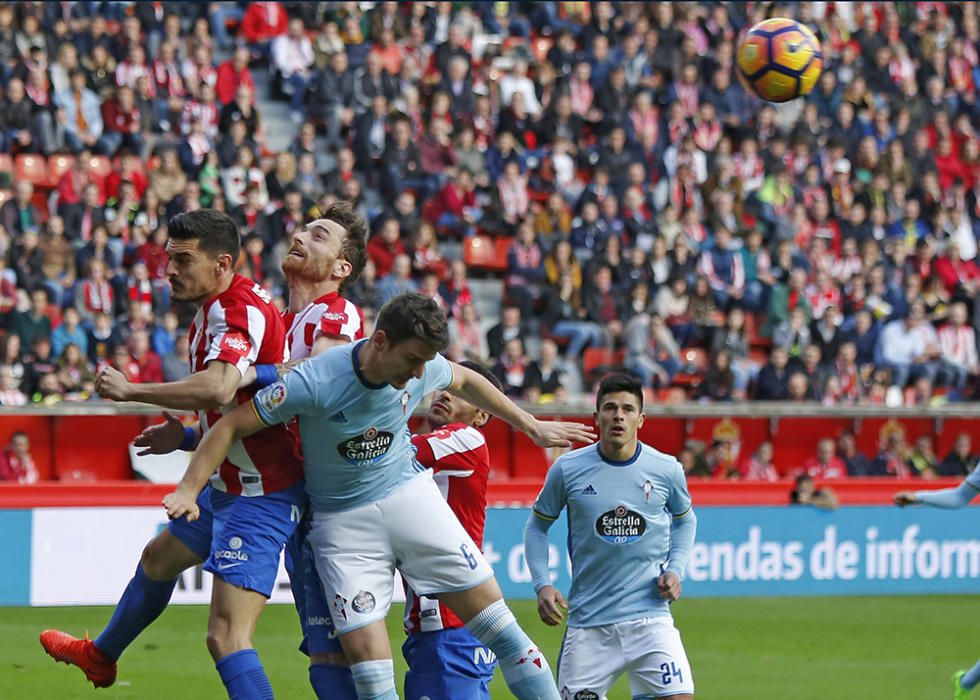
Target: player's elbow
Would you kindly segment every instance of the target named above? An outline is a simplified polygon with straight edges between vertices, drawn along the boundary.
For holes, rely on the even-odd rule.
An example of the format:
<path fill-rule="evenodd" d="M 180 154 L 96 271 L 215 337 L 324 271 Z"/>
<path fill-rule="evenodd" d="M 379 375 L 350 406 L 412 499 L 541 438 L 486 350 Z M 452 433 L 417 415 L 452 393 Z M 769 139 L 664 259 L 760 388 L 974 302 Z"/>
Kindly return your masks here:
<path fill-rule="evenodd" d="M 238 390 L 237 385 L 227 381 L 222 377 L 214 377 L 209 380 L 203 388 L 204 389 L 201 393 L 201 401 L 205 409 L 211 411 L 217 411 L 230 404 L 234 401 Z"/>

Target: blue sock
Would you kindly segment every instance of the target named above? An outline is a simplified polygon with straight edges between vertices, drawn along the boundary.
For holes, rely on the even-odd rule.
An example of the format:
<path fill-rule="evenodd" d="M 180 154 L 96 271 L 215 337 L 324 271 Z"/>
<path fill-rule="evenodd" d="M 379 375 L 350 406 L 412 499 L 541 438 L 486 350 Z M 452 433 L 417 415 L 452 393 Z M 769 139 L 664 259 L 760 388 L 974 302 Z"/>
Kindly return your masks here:
<path fill-rule="evenodd" d="M 967 690 L 972 690 L 980 681 L 980 661 L 978 661 L 962 678 L 960 682 L 962 687 Z"/>
<path fill-rule="evenodd" d="M 395 684 L 393 665 L 392 659 L 370 661 L 353 664 L 350 668 L 356 688 L 358 700 L 398 700 Z"/>
<path fill-rule="evenodd" d="M 518 700 L 559 700 L 559 694 L 549 666 L 544 656 L 517 623 L 516 619 L 503 600 L 498 600 L 465 624 L 472 634 L 495 653 L 509 689 Z"/>
<path fill-rule="evenodd" d="M 140 564 L 120 599 L 107 626 L 94 642 L 97 648 L 111 658 L 118 659 L 124 651 L 136 638 L 145 629 L 161 614 L 168 604 L 178 579 L 163 582 L 152 580 L 146 576 Z"/>
<path fill-rule="evenodd" d="M 226 656 L 216 663 L 216 668 L 227 691 L 230 700 L 272 700 L 274 696 L 270 683 L 259 660 L 257 653 L 254 649 L 244 649 Z"/>
<path fill-rule="evenodd" d="M 351 669 L 347 667 L 325 664 L 314 664 L 309 667 L 309 676 L 311 685 L 318 699 L 323 700 L 357 700 L 357 693 Z"/>

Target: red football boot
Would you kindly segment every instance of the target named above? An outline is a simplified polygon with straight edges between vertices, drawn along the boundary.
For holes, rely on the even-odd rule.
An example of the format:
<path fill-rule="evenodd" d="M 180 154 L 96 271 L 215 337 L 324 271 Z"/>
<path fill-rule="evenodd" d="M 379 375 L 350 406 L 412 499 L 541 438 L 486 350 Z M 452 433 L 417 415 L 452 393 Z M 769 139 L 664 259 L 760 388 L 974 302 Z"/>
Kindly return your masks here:
<path fill-rule="evenodd" d="M 48 654 L 57 661 L 79 667 L 96 688 L 108 688 L 115 682 L 117 675 L 117 663 L 100 651 L 89 638 L 87 632 L 84 639 L 78 639 L 64 632 L 56 630 L 44 630 L 40 636 L 40 643 Z"/>

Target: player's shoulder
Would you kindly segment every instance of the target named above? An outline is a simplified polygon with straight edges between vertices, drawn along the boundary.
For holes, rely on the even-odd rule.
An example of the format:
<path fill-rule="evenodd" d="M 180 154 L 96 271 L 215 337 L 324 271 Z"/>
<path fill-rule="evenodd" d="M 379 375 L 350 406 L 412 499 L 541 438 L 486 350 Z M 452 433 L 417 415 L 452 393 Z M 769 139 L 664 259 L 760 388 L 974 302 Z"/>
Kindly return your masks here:
<path fill-rule="evenodd" d="M 582 469 L 587 469 L 602 461 L 601 456 L 598 451 L 598 443 L 593 443 L 567 452 L 559 456 L 552 464 L 551 469 L 556 470 L 560 470 L 567 473 Z"/>
<path fill-rule="evenodd" d="M 482 431 L 470 425 L 463 423 L 454 423 L 445 426 L 422 436 L 426 440 L 444 443 L 453 447 L 455 452 L 474 450 L 486 445 L 486 439 Z"/>
<path fill-rule="evenodd" d="M 215 297 L 205 304 L 206 312 L 210 319 L 215 313 L 225 313 L 233 309 L 256 309 L 266 318 L 274 318 L 281 322 L 282 315 L 272 302 L 271 294 L 257 283 L 240 275 L 235 275 L 231 285 L 223 292 Z"/>
<path fill-rule="evenodd" d="M 675 456 L 669 454 L 661 451 L 645 443 L 639 442 L 640 450 L 639 458 L 645 467 L 665 471 L 669 473 L 679 470 L 683 471 L 682 466 Z"/>

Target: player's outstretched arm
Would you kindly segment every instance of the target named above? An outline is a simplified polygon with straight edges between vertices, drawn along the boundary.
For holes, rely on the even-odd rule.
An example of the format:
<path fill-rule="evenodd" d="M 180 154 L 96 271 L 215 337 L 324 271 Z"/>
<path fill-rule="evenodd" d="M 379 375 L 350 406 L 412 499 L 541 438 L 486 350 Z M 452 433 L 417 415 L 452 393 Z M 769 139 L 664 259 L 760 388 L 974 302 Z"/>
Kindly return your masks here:
<path fill-rule="evenodd" d="M 96 379 L 96 390 L 101 397 L 117 401 L 135 401 L 153 404 L 172 409 L 185 410 L 217 410 L 233 401 L 242 375 L 236 367 L 229 363 L 217 360 L 209 363 L 206 369 L 174 382 L 137 384 L 129 382 L 121 372 L 111 367 L 104 368 Z"/>
<path fill-rule="evenodd" d="M 524 538 L 525 560 L 530 571 L 537 596 L 537 608 L 540 619 L 546 624 L 552 626 L 560 625 L 564 618 L 564 610 L 568 608 L 564 596 L 551 583 L 549 567 L 549 554 L 548 531 L 554 521 L 543 517 L 533 511 L 532 512 L 525 527 Z"/>
<path fill-rule="evenodd" d="M 556 421 L 541 421 L 519 407 L 479 374 L 455 363 L 451 363 L 454 375 L 452 384 L 447 388 L 451 393 L 501 419 L 529 436 L 540 447 L 570 447 L 573 442 L 588 443 L 594 442 L 596 436 L 591 427 L 580 423 Z"/>
<path fill-rule="evenodd" d="M 957 487 L 933 491 L 903 492 L 897 493 L 893 498 L 895 504 L 901 507 L 919 504 L 944 509 L 956 509 L 964 507 L 970 503 L 980 492 L 966 480 Z"/>
<path fill-rule="evenodd" d="M 199 515 L 196 499 L 210 477 L 224 460 L 233 443 L 266 427 L 257 416 L 251 402 L 241 405 L 218 421 L 207 432 L 201 441 L 185 473 L 174 492 L 164 497 L 163 504 L 167 511 L 168 517 L 172 519 L 186 515 L 189 521 L 196 520 Z"/>

